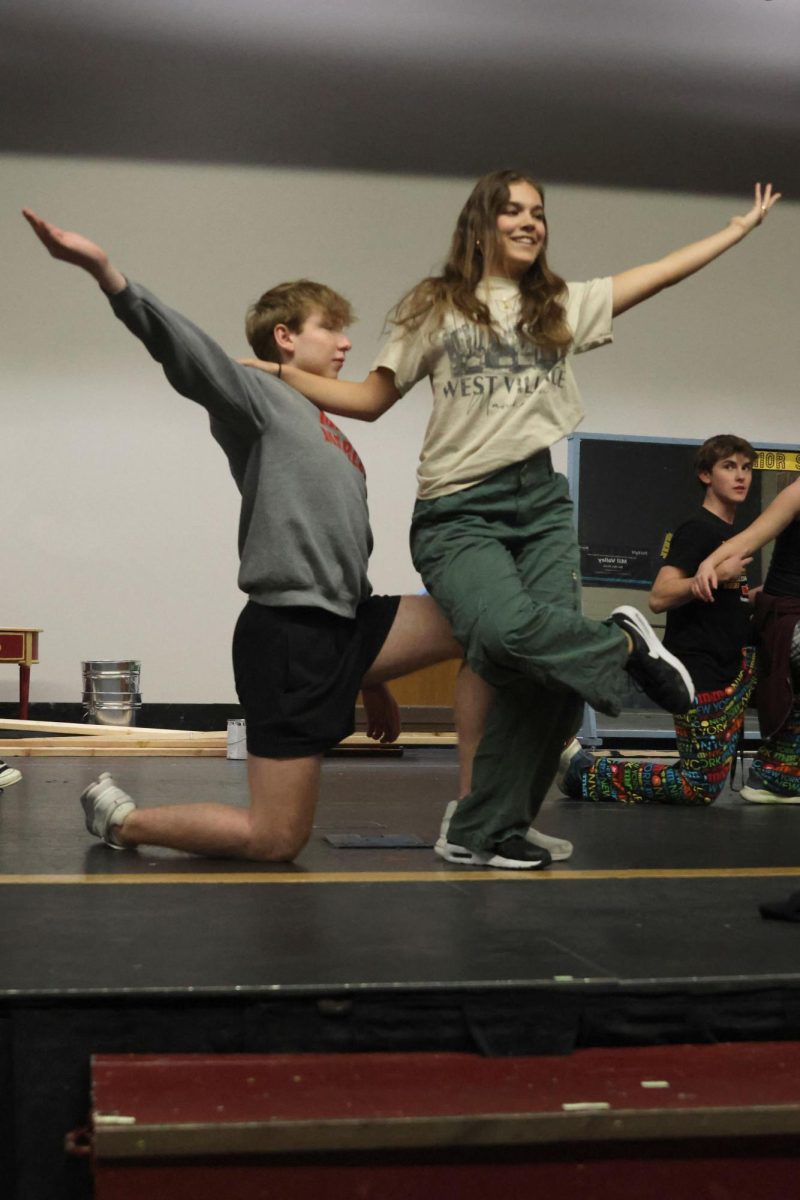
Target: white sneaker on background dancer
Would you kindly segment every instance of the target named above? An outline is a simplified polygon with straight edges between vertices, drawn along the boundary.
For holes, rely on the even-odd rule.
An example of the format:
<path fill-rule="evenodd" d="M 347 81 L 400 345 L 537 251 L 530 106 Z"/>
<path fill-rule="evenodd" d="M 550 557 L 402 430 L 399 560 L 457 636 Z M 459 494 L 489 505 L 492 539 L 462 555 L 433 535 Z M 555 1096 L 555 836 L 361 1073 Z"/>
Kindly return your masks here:
<path fill-rule="evenodd" d="M 695 701 L 695 689 L 690 674 L 679 660 L 664 648 L 646 618 L 634 607 L 626 605 L 613 609 L 609 619 L 619 626 L 631 639 L 633 648 L 624 667 L 649 698 L 672 714 L 683 714 Z"/>
<path fill-rule="evenodd" d="M 800 805 L 800 793 L 784 795 L 773 791 L 757 778 L 751 770 L 746 783 L 740 790 L 740 796 L 750 803 L 774 805 Z"/>
<path fill-rule="evenodd" d="M 86 818 L 86 826 L 90 833 L 101 839 L 112 848 L 119 850 L 129 848 L 114 839 L 113 832 L 137 806 L 131 797 L 116 785 L 110 773 L 101 773 L 97 781 L 88 786 L 82 794 L 80 799 Z"/>
<path fill-rule="evenodd" d="M 10 766 L 4 761 L 0 759 L 0 791 L 7 787 L 19 782 L 22 778 L 21 772 L 15 768 Z"/>
<path fill-rule="evenodd" d="M 555 779 L 556 786 L 562 794 L 574 799 L 582 799 L 581 775 L 595 763 L 595 756 L 585 750 L 577 738 L 573 738 L 562 751 Z"/>

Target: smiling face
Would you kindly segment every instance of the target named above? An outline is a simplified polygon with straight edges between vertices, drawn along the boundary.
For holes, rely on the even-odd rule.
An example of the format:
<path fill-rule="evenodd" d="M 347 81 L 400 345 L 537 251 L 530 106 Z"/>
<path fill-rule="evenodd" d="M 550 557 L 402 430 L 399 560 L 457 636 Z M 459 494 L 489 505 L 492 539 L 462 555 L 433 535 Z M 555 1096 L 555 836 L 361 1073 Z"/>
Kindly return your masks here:
<path fill-rule="evenodd" d="M 542 196 L 534 186 L 524 179 L 508 184 L 508 199 L 501 207 L 496 218 L 494 245 L 486 263 L 484 274 L 519 279 L 536 261 L 546 244 L 547 230 Z"/>
<path fill-rule="evenodd" d="M 275 326 L 274 336 L 284 362 L 321 377 L 335 379 L 344 364 L 345 358 L 352 345 L 342 323 L 320 308 L 313 308 L 297 332 L 284 325 Z"/>

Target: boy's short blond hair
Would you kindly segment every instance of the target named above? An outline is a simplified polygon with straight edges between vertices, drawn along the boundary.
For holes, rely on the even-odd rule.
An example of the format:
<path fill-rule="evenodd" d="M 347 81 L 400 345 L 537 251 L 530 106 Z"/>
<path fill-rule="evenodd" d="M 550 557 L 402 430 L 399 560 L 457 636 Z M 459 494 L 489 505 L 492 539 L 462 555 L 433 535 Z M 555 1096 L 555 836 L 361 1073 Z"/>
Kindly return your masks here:
<path fill-rule="evenodd" d="M 344 328 L 352 324 L 355 318 L 350 303 L 332 288 L 308 279 L 301 279 L 277 285 L 266 292 L 247 311 L 245 328 L 247 340 L 258 358 L 269 361 L 281 362 L 281 355 L 274 338 L 274 328 L 282 323 L 295 332 L 299 332 L 305 322 L 314 310 L 319 310 L 335 324 Z"/>

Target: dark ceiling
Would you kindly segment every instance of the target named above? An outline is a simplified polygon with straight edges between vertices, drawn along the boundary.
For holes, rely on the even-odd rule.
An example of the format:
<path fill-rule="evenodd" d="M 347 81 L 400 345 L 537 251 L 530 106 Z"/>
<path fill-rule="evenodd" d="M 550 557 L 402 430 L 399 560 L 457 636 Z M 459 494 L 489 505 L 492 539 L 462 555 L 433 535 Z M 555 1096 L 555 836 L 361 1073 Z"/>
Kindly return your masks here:
<path fill-rule="evenodd" d="M 800 195 L 800 0 L 421 0 L 293 0 L 12 0 L 0 0 L 0 152 L 305 167 L 466 176 L 504 165 L 523 166 L 547 181 L 743 194 L 754 179 L 773 180 L 789 198 Z"/>

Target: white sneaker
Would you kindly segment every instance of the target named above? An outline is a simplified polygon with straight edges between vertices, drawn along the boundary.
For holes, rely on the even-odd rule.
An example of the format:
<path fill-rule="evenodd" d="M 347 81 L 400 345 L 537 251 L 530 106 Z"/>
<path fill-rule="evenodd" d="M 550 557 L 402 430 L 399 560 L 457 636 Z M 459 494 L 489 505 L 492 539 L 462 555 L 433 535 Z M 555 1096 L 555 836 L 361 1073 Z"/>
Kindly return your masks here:
<path fill-rule="evenodd" d="M 451 821 L 457 807 L 458 800 L 451 800 L 447 805 L 441 821 L 440 832 L 439 836 L 434 846 L 434 851 L 442 857 L 445 857 L 443 852 L 448 844 L 447 837 Z"/>
<path fill-rule="evenodd" d="M 115 849 L 120 850 L 129 848 L 113 839 L 113 828 L 122 824 L 125 819 L 137 806 L 131 797 L 115 784 L 111 775 L 107 772 L 101 774 L 98 780 L 87 787 L 80 798 L 86 817 L 86 825 L 89 832 L 103 840 L 106 844 Z"/>
<path fill-rule="evenodd" d="M 575 756 L 583 752 L 583 747 L 576 736 L 563 748 L 560 758 L 554 781 L 559 790 L 563 792 L 564 780 L 571 764 Z"/>
<path fill-rule="evenodd" d="M 470 861 L 462 856 L 471 855 L 475 860 L 474 853 L 448 842 L 449 826 L 458 802 L 454 800 L 448 803 L 443 816 L 439 836 L 434 848 L 436 853 L 447 861 Z M 540 832 L 531 825 L 525 835 L 525 840 L 534 846 L 547 851 L 554 862 L 568 860 L 572 855 L 574 848 L 572 843 L 565 839 L 555 838 Z M 458 852 L 462 857 L 451 857 Z M 476 860 L 471 865 L 479 865 Z"/>
<path fill-rule="evenodd" d="M 457 864 L 509 869 L 533 869 L 546 867 L 552 860 L 550 853 L 546 850 L 530 843 L 521 835 L 514 835 L 484 851 L 474 851 L 439 839 L 436 844 L 435 852 L 446 861 Z"/>
<path fill-rule="evenodd" d="M 556 785 L 562 794 L 573 799 L 582 799 L 582 777 L 594 764 L 596 760 L 595 756 L 584 749 L 578 739 L 574 738 L 565 748 L 562 752 L 555 778 Z"/>
<path fill-rule="evenodd" d="M 19 782 L 22 778 L 21 772 L 15 768 L 10 766 L 4 761 L 0 759 L 0 790 Z"/>
<path fill-rule="evenodd" d="M 526 840 L 532 844 L 548 851 L 553 862 L 566 861 L 572 856 L 574 847 L 570 841 L 545 834 L 530 826 L 525 836 Z"/>
<path fill-rule="evenodd" d="M 754 786 L 749 782 L 740 789 L 741 797 L 751 803 L 777 805 L 800 805 L 800 794 L 782 795 L 765 788 L 761 788 Z"/>

